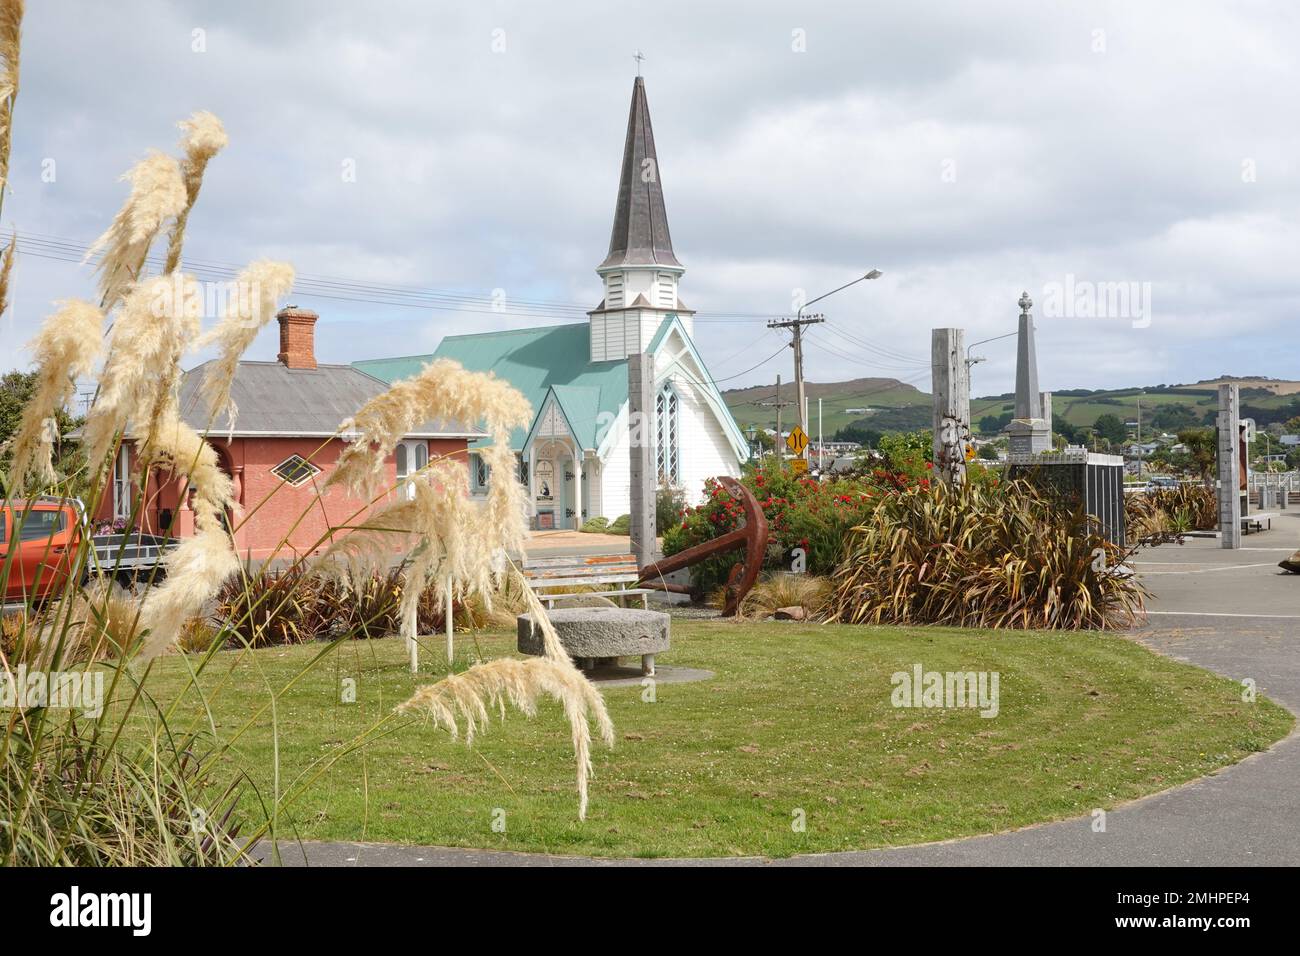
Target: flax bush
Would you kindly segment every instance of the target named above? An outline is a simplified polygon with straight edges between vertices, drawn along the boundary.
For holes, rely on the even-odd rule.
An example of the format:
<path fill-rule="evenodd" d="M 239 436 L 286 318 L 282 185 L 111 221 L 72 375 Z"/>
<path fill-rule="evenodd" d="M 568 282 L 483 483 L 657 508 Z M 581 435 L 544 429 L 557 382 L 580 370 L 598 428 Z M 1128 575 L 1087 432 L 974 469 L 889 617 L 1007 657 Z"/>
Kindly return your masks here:
<path fill-rule="evenodd" d="M 1125 497 L 1125 513 L 1126 532 L 1130 542 L 1152 541 L 1184 532 L 1211 530 L 1218 528 L 1218 505 L 1215 490 L 1208 485 L 1184 483 L 1172 488 L 1151 489 Z"/>
<path fill-rule="evenodd" d="M 1103 538 L 1083 510 L 1071 509 L 1020 481 L 1003 487 L 968 485 L 954 491 L 939 483 L 886 497 L 862 524 L 852 529 L 844 562 L 833 578 L 835 589 L 827 608 L 829 619 L 858 624 L 930 624 L 969 627 L 1064 629 L 1122 627 L 1134 623 L 1143 606 L 1144 590 L 1122 567 L 1130 553 Z"/>

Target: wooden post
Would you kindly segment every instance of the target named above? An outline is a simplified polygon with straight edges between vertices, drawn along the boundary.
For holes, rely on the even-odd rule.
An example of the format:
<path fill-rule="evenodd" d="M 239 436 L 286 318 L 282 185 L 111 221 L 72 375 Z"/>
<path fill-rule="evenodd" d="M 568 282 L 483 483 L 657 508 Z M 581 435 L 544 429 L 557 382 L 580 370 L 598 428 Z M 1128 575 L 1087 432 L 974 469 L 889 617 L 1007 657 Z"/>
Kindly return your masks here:
<path fill-rule="evenodd" d="M 933 452 L 936 473 L 952 488 L 964 483 L 966 478 L 966 452 L 970 439 L 969 383 L 964 347 L 964 330 L 955 328 L 937 328 L 932 330 Z"/>
<path fill-rule="evenodd" d="M 1219 400 L 1217 452 L 1218 498 L 1220 546 L 1225 549 L 1237 549 L 1241 547 L 1240 473 L 1241 462 L 1238 431 L 1239 427 L 1239 392 L 1237 384 L 1219 384 Z"/>
<path fill-rule="evenodd" d="M 447 657 L 449 665 L 453 662 L 454 657 L 453 622 L 453 584 L 449 578 L 446 586 L 445 603 L 445 626 Z"/>
<path fill-rule="evenodd" d="M 655 426 L 654 357 L 648 353 L 635 352 L 628 356 L 630 452 L 630 525 L 631 548 L 642 568 L 654 563 L 657 558 L 655 515 L 655 496 L 657 481 L 654 457 Z"/>

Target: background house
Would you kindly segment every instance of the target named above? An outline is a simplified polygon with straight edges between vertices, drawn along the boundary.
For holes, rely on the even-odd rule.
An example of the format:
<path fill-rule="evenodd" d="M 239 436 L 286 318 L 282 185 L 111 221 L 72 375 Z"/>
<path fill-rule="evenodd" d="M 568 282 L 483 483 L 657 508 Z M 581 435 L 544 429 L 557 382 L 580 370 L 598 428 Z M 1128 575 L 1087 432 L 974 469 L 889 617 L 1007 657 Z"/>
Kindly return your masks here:
<path fill-rule="evenodd" d="M 337 487 L 315 499 L 346 444 L 337 433 L 339 424 L 388 387 L 386 383 L 350 365 L 320 365 L 313 354 L 316 313 L 290 305 L 279 312 L 280 352 L 276 362 L 240 362 L 230 392 L 238 411 L 233 427 L 225 414 L 210 422 L 200 392 L 209 362 L 186 372 L 180 388 L 181 419 L 206 437 L 216 451 L 221 468 L 232 478 L 239 514 L 228 515 L 239 554 L 254 560 L 316 552 L 328 544 L 331 529 L 354 522 L 369 506 Z M 393 485 L 440 455 L 468 460 L 467 444 L 485 433 L 456 424 L 430 423 L 405 437 L 386 464 L 388 481 Z M 186 479 L 155 471 L 145 476 L 144 503 L 139 525 L 145 532 L 187 536 L 195 530 Z M 129 441 L 124 443 L 115 470 L 112 492 L 101 504 L 96 517 L 102 521 L 126 520 L 137 494 L 138 474 L 135 451 Z"/>

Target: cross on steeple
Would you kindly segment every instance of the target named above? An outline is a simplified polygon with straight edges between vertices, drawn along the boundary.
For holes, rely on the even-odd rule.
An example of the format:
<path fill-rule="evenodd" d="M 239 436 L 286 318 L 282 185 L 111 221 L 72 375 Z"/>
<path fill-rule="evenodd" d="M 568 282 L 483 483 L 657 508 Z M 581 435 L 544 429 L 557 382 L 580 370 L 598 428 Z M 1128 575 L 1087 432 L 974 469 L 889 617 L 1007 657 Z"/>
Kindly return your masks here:
<path fill-rule="evenodd" d="M 641 76 L 641 62 L 647 58 L 642 53 L 639 49 L 634 52 L 633 57 L 637 64 L 637 77 Z"/>

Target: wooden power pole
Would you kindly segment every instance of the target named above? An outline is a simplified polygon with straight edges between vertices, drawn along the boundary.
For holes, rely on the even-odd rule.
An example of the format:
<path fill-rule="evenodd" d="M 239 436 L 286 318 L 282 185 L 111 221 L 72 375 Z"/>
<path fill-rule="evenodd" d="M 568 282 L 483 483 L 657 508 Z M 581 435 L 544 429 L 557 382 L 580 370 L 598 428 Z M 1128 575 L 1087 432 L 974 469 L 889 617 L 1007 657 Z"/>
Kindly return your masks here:
<path fill-rule="evenodd" d="M 784 456 L 783 446 L 784 442 L 782 435 L 781 422 L 782 409 L 796 403 L 781 400 L 781 378 L 779 374 L 776 379 L 776 394 L 775 401 L 757 403 L 763 407 L 772 407 L 776 409 L 776 428 L 775 451 L 779 462 Z"/>
<path fill-rule="evenodd" d="M 775 320 L 767 322 L 769 328 L 791 329 L 792 333 L 791 346 L 794 352 L 795 387 L 796 391 L 795 403 L 799 427 L 807 434 L 808 424 L 805 419 L 806 403 L 803 369 L 802 338 L 801 334 L 803 326 L 825 322 L 824 314 L 805 316 L 801 314 L 792 320 Z M 803 458 L 808 453 L 804 451 Z"/>

